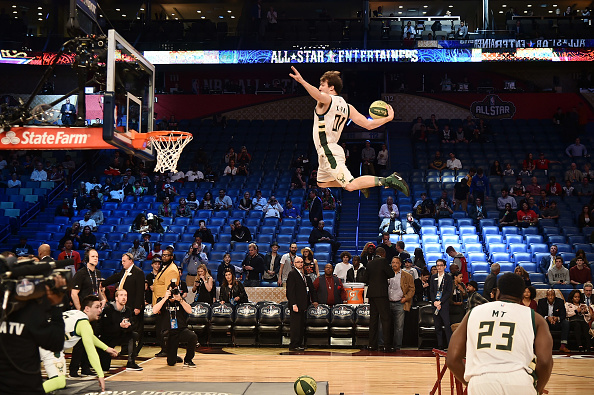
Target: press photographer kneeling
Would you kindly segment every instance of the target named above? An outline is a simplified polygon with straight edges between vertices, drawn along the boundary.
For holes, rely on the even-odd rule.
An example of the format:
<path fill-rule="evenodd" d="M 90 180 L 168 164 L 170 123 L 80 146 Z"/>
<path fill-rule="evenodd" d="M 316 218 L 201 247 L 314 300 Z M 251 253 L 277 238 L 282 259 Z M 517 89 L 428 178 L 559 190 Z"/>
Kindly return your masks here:
<path fill-rule="evenodd" d="M 192 360 L 195 354 L 195 350 L 197 345 L 197 337 L 195 333 L 187 328 L 187 319 L 192 310 L 191 306 L 186 300 L 181 297 L 176 279 L 173 279 L 165 293 L 165 296 L 158 301 L 153 307 L 154 314 L 161 314 L 164 325 L 163 338 L 167 337 L 166 344 L 167 364 L 170 366 L 175 366 L 177 359 L 177 353 L 179 342 L 186 342 L 186 354 L 184 360 L 184 367 L 195 368 L 196 366 Z"/>

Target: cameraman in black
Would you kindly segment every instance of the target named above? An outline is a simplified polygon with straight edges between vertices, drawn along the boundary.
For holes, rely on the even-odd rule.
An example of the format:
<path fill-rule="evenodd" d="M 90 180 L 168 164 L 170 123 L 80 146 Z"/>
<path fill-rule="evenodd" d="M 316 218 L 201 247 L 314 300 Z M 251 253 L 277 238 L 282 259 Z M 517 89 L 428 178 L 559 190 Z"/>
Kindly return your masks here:
<path fill-rule="evenodd" d="M 40 368 L 40 358 L 39 347 L 55 352 L 62 351 L 64 344 L 64 324 L 61 305 L 64 294 L 58 290 L 66 285 L 66 281 L 63 277 L 58 275 L 53 280 L 52 287 L 45 285 L 45 295 L 39 298 L 22 302 L 22 307 L 8 315 L 0 324 L 0 394 L 6 395 L 11 394 L 45 394 Z"/>
<path fill-rule="evenodd" d="M 164 296 L 153 307 L 153 314 L 162 314 L 162 319 L 165 324 L 163 328 L 167 328 L 164 332 L 164 337 L 169 336 L 166 342 L 167 364 L 170 366 L 175 366 L 177 359 L 177 353 L 179 342 L 186 342 L 186 353 L 183 367 L 192 368 L 196 368 L 196 365 L 192 361 L 195 354 L 195 350 L 197 345 L 197 336 L 194 332 L 187 328 L 187 320 L 188 316 L 193 310 L 186 300 L 181 297 L 179 288 L 176 286 L 176 282 L 172 281 Z"/>
<path fill-rule="evenodd" d="M 281 214 L 284 210 L 282 206 L 278 203 L 277 199 L 273 196 L 268 200 L 268 201 L 266 205 L 263 207 L 263 210 L 265 218 L 279 218 L 280 220 Z"/>

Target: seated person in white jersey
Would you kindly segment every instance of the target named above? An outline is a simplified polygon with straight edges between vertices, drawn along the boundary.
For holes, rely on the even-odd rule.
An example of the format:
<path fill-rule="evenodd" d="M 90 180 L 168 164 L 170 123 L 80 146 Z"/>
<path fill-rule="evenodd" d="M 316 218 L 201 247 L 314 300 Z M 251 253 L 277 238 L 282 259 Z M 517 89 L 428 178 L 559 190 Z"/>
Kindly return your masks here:
<path fill-rule="evenodd" d="M 394 113 L 392 107 L 388 105 L 388 114 L 385 118 L 368 119 L 349 104 L 339 95 L 342 89 L 342 80 L 338 71 L 328 71 L 321 76 L 319 89 L 305 81 L 296 68 L 292 67 L 293 73 L 289 75 L 304 87 L 311 97 L 317 101 L 314 113 L 313 137 L 319 160 L 319 165 L 317 175 L 318 186 L 323 188 L 334 187 L 341 187 L 348 191 L 361 190 L 364 195 L 368 197 L 368 188 L 378 186 L 400 190 L 408 197 L 410 193 L 409 187 L 402 177 L 396 172 L 387 177 L 365 176 L 354 178 L 346 166 L 344 150 L 338 143 L 347 119 L 350 119 L 356 124 L 363 128 L 370 130 L 385 124 L 393 119 Z"/>
<path fill-rule="evenodd" d="M 553 368 L 552 351 L 553 342 L 548 326 L 543 317 L 530 308 L 521 304 L 522 296 L 525 283 L 521 277 L 512 273 L 506 273 L 499 279 L 496 301 L 477 306 L 467 313 L 462 322 L 452 336 L 447 354 L 447 364 L 456 378 L 468 386 L 468 395 L 512 395 L 541 394 L 549 380 Z"/>

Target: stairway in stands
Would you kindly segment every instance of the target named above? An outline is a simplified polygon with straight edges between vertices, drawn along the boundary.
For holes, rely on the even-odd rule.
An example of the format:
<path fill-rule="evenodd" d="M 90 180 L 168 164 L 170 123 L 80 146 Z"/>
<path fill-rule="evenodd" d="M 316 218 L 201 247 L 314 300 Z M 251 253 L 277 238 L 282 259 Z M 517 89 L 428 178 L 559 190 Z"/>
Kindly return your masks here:
<path fill-rule="evenodd" d="M 358 245 L 359 249 L 359 254 L 367 242 L 372 242 L 377 245 L 377 241 L 379 224 L 379 219 L 378 215 L 380 206 L 380 192 L 383 188 L 376 188 L 369 188 L 369 198 L 362 197 L 360 210 L 359 233 L 359 241 Z"/>
<path fill-rule="evenodd" d="M 359 192 L 351 192 L 343 191 L 342 196 L 342 202 L 340 218 L 337 231 L 337 240 L 342 243 L 339 252 L 348 251 L 352 254 L 358 254 L 356 243 L 356 237 L 358 213 L 359 197 Z M 335 263 L 339 262 L 339 257 L 335 258 Z"/>

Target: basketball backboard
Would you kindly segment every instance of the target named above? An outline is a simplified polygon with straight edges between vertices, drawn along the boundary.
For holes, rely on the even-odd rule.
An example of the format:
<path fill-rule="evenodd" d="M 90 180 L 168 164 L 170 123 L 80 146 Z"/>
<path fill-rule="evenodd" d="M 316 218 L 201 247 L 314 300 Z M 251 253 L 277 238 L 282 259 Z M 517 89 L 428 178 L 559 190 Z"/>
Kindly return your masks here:
<path fill-rule="evenodd" d="M 152 132 L 154 123 L 154 99 L 155 69 L 153 65 L 141 55 L 138 51 L 113 29 L 108 31 L 107 59 L 107 73 L 106 88 L 103 100 L 103 137 L 105 141 L 127 152 L 148 160 L 154 160 L 153 148 L 147 147 L 134 148 L 133 142 L 135 134 Z"/>

